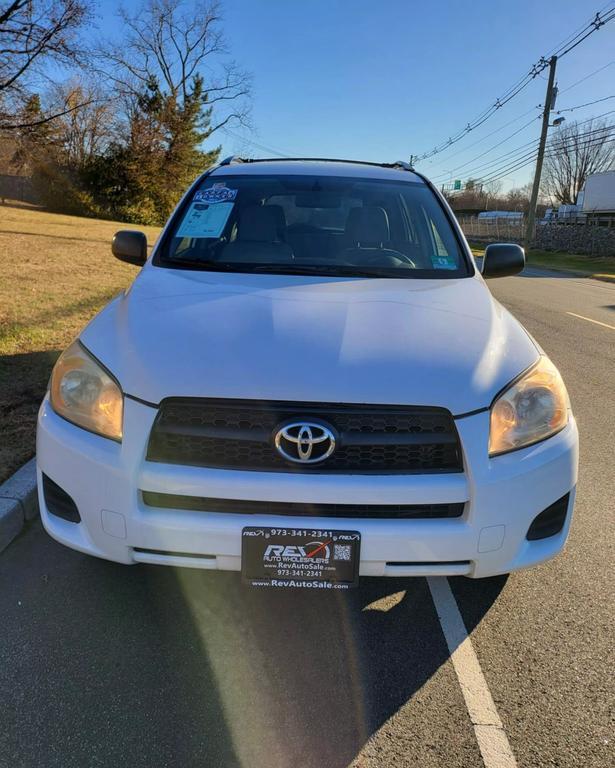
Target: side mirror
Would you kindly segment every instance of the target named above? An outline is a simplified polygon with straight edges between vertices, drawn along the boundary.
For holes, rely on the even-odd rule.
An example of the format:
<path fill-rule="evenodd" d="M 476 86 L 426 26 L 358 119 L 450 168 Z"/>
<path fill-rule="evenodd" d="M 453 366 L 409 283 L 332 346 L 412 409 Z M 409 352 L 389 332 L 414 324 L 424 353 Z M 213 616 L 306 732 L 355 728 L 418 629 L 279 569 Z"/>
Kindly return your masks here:
<path fill-rule="evenodd" d="M 523 248 L 517 244 L 509 243 L 491 244 L 486 247 L 483 262 L 481 274 L 485 279 L 516 275 L 524 269 L 525 265 L 525 254 Z"/>
<path fill-rule="evenodd" d="M 111 247 L 113 255 L 120 260 L 135 265 L 142 266 L 147 261 L 147 240 L 145 234 L 139 231 L 129 230 L 123 230 L 116 232 L 113 238 Z"/>

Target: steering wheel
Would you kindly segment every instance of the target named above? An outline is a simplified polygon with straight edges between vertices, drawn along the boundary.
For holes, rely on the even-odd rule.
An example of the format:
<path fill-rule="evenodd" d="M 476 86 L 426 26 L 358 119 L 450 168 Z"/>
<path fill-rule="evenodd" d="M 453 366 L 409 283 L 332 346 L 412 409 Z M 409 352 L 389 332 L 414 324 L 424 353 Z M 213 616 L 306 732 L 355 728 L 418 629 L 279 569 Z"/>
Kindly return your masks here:
<path fill-rule="evenodd" d="M 409 256 L 397 251 L 388 250 L 380 254 L 376 254 L 372 255 L 362 262 L 367 266 L 393 266 L 402 265 L 409 266 L 416 269 L 416 265 Z"/>

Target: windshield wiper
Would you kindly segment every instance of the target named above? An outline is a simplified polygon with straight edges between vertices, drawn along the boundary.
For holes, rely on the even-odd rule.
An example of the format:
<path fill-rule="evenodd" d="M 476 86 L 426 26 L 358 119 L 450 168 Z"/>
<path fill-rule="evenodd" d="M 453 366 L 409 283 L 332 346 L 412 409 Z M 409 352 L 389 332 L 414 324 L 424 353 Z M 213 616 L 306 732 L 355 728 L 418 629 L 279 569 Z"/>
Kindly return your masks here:
<path fill-rule="evenodd" d="M 164 265 L 196 268 L 205 271 L 232 272 L 245 272 L 246 270 L 241 268 L 243 264 L 233 264 L 226 262 L 220 262 L 211 260 L 173 258 L 163 260 Z"/>
<path fill-rule="evenodd" d="M 297 274 L 348 277 L 380 278 L 403 277 L 403 270 L 399 269 L 391 270 L 368 270 L 352 266 L 328 264 L 317 265 L 313 264 L 293 264 L 289 263 L 279 264 L 269 263 L 229 262 L 210 260 L 188 259 L 173 258 L 165 260 L 168 265 L 199 269 L 205 271 L 242 273 Z"/>
<path fill-rule="evenodd" d="M 248 266 L 250 272 L 285 274 L 299 274 L 350 277 L 389 277 L 391 273 L 387 273 L 377 270 L 364 270 L 350 266 L 346 267 L 338 265 L 288 264 L 253 264 Z"/>

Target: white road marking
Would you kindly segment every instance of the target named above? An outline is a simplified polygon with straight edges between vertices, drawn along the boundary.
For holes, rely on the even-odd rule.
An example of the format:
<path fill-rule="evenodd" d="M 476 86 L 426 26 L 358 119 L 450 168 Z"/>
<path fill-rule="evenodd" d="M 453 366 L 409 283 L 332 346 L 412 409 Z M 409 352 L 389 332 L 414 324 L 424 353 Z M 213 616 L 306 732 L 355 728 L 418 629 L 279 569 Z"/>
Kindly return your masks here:
<path fill-rule="evenodd" d="M 449 650 L 454 669 L 457 676 L 482 757 L 485 768 L 516 768 L 517 764 L 482 671 L 456 602 L 446 577 L 427 577 L 428 584 Z"/>
<path fill-rule="evenodd" d="M 603 322 L 590 318 L 568 311 L 566 314 L 570 315 L 575 317 L 610 329 L 615 330 L 615 326 L 607 324 Z"/>

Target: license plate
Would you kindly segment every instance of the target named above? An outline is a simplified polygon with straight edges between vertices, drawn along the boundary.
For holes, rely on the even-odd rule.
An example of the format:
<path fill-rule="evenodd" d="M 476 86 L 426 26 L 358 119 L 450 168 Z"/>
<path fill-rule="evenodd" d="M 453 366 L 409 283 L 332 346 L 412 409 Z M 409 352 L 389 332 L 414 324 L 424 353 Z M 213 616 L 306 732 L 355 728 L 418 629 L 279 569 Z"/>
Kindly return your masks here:
<path fill-rule="evenodd" d="M 286 588 L 347 589 L 358 585 L 361 536 L 359 532 L 321 529 L 304 529 L 261 527 L 247 527 L 242 530 L 242 578 L 249 585 Z"/>

